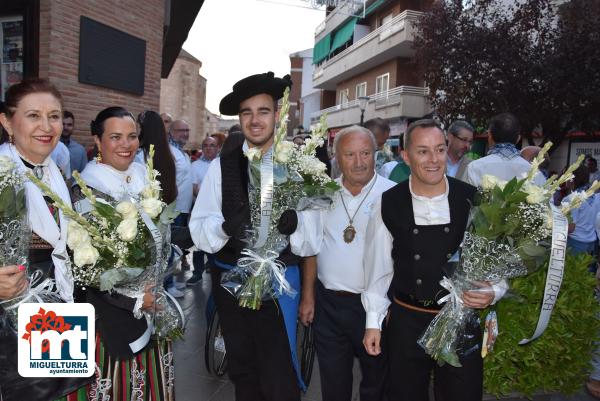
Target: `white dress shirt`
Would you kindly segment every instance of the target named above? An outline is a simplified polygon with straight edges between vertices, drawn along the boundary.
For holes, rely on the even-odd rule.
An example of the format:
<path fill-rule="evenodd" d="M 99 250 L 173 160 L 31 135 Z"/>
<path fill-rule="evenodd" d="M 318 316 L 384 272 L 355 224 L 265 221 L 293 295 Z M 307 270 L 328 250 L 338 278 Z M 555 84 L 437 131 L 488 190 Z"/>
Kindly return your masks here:
<path fill-rule="evenodd" d="M 60 169 L 63 174 L 67 179 L 71 178 L 70 154 L 69 150 L 65 144 L 59 141 L 54 149 L 51 154 L 52 159 Z"/>
<path fill-rule="evenodd" d="M 569 238 L 579 241 L 588 243 L 597 241 L 596 226 L 597 216 L 600 212 L 600 194 L 594 194 L 593 196 L 587 199 L 577 208 L 572 210 L 571 213 L 572 222 L 575 224 L 575 228 L 573 232 L 569 233 Z M 563 199 L 562 203 L 569 203 L 575 194 L 573 193 Z"/>
<path fill-rule="evenodd" d="M 366 239 L 367 226 L 375 200 L 385 191 L 393 187 L 396 183 L 376 174 L 363 188 L 360 193 L 354 196 L 342 185 L 342 176 L 336 180 L 341 187 L 334 199 L 334 203 L 330 209 L 321 211 L 323 222 L 323 243 L 317 256 L 318 278 L 326 289 L 359 293 L 364 291 L 364 283 L 363 256 Z M 349 224 L 348 214 L 352 216 L 356 213 L 352 223 L 356 231 L 356 236 L 352 242 L 346 243 L 343 238 L 343 232 Z M 342 203 L 342 196 L 348 212 L 347 214 Z"/>
<path fill-rule="evenodd" d="M 532 165 L 526 160 L 519 156 L 508 159 L 496 154 L 492 154 L 473 161 L 467 166 L 465 182 L 480 188 L 483 175 L 491 175 L 505 181 L 509 181 L 513 178 L 521 179 L 526 177 Z M 542 186 L 546 180 L 542 173 L 538 172 L 533 180 L 536 185 Z"/>
<path fill-rule="evenodd" d="M 191 172 L 191 163 L 188 155 L 183 152 L 172 145 L 169 145 L 175 162 L 176 172 L 176 182 L 178 193 L 176 200 L 176 210 L 182 213 L 189 213 L 193 202 L 193 192 Z"/>
<path fill-rule="evenodd" d="M 380 329 L 390 304 L 387 294 L 394 272 L 394 267 L 391 255 L 393 242 L 393 238 L 386 226 L 381 215 L 381 195 L 374 204 L 371 217 L 367 227 L 366 235 L 370 240 L 366 245 L 364 254 L 365 290 L 361 296 L 363 306 L 366 312 L 366 328 Z M 416 225 L 437 225 L 450 223 L 450 212 L 448 198 L 449 184 L 445 176 L 446 190 L 444 194 L 430 198 L 414 194 L 412 187 L 412 176 L 409 176 L 409 186 L 412 198 L 413 213 Z M 492 285 L 495 293 L 494 303 L 505 294 L 508 287 L 506 281 L 502 281 Z"/>
<path fill-rule="evenodd" d="M 189 227 L 193 241 L 199 249 L 211 254 L 218 252 L 228 241 L 230 237 L 223 231 L 222 226 L 224 219 L 222 212 L 222 183 L 220 158 L 216 158 L 210 164 L 204 178 L 190 217 Z M 322 238 L 321 216 L 319 211 L 308 210 L 308 211 L 297 212 L 298 224 L 296 231 L 289 238 L 292 253 L 299 256 L 312 256 L 318 253 Z"/>
<path fill-rule="evenodd" d="M 208 168 L 212 160 L 208 160 L 201 157 L 192 163 L 191 165 L 192 183 L 196 185 L 200 186 L 208 170 Z"/>
<path fill-rule="evenodd" d="M 456 177 L 460 164 L 462 160 L 463 159 L 459 159 L 456 163 L 452 162 L 449 156 L 447 158 L 447 164 L 446 175 L 452 177 Z"/>

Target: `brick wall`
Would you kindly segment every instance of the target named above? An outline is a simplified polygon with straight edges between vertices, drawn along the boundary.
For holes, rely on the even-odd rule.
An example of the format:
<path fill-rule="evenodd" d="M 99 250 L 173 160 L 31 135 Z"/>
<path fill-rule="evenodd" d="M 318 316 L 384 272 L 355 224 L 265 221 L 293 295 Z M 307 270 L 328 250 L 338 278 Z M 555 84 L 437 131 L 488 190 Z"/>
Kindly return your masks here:
<path fill-rule="evenodd" d="M 89 131 L 89 123 L 101 109 L 111 106 L 123 106 L 135 115 L 145 109 L 159 110 L 164 10 L 164 0 L 40 0 L 39 76 L 48 79 L 58 87 L 64 98 L 64 108 L 75 114 L 75 130 L 74 137 L 85 146 L 91 146 L 93 141 Z M 78 82 L 79 38 L 80 17 L 82 15 L 146 41 L 146 56 L 144 90 L 143 96 L 138 96 L 127 93 Z"/>
<path fill-rule="evenodd" d="M 166 112 L 172 115 L 173 119 L 185 119 L 190 126 L 190 136 L 186 147 L 190 149 L 198 149 L 206 136 L 213 133 L 207 122 L 208 115 L 205 106 L 207 80 L 200 74 L 201 62 L 184 51 L 181 51 L 167 79 L 162 80 L 160 95 L 160 112 Z"/>

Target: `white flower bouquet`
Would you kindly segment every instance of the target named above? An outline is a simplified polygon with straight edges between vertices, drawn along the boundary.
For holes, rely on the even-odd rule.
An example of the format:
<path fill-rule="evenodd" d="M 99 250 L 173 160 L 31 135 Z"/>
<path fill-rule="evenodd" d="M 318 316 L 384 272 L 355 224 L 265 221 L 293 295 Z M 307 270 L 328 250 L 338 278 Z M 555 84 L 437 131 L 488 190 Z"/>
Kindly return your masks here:
<path fill-rule="evenodd" d="M 143 312 L 149 320 L 154 320 L 155 333 L 161 337 L 179 336 L 184 323 L 180 307 L 174 299 L 166 294 L 162 288 L 162 281 L 167 273 L 167 264 L 171 249 L 169 225 L 177 214 L 174 210 L 174 204 L 167 206 L 160 199 L 161 187 L 157 178 L 159 173 L 153 168 L 153 147 L 151 147 L 147 165 L 148 183 L 137 198 L 124 199 L 117 202 L 97 198 L 95 192 L 86 185 L 76 171 L 73 175 L 84 197 L 83 203 L 87 205 L 83 216 L 76 212 L 33 175 L 28 177 L 48 195 L 70 220 L 67 237 L 67 245 L 71 254 L 71 268 L 75 282 L 82 287 L 88 286 L 103 291 L 112 291 L 137 299 L 134 316 L 138 318 L 142 317 L 141 307 L 144 293 L 152 287 L 155 294 L 155 313 Z"/>
<path fill-rule="evenodd" d="M 541 187 L 534 184 L 532 180 L 552 143 L 547 143 L 534 161 L 527 177 L 506 182 L 489 175 L 483 176 L 481 189 L 472 208 L 469 223 L 461 246 L 460 255 L 456 255 L 448 262 L 454 262 L 454 272 L 439 283 L 450 292 L 438 302 L 447 302 L 417 342 L 440 364 L 446 363 L 460 367 L 459 355 L 465 355 L 479 347 L 468 340 L 467 326 L 479 330 L 479 312 L 463 305 L 462 296 L 464 291 L 477 290 L 476 281 L 496 282 L 526 275 L 539 269 L 547 263 L 553 234 L 553 213 L 558 213 L 561 218 L 586 197 L 591 196 L 600 186 L 596 181 L 586 193 L 561 209 L 552 210 L 549 200 L 561 184 L 573 178 L 573 171 L 582 163 L 582 156 L 560 178 L 553 176 Z M 482 357 L 488 352 L 485 341 L 482 347 Z M 566 242 L 566 225 L 564 237 Z"/>
<path fill-rule="evenodd" d="M 26 271 L 29 281 L 29 288 L 14 298 L 10 299 L 0 300 L 0 306 L 4 311 L 0 327 L 9 327 L 16 331 L 17 319 L 17 307 L 24 302 L 60 302 L 60 297 L 56 294 L 52 280 L 45 278 L 43 273 L 32 269 L 28 262 L 28 255 L 31 236 L 31 229 L 28 223 L 24 185 L 25 177 L 10 158 L 5 156 L 0 156 L 0 266 L 17 265 L 26 266 Z"/>
<path fill-rule="evenodd" d="M 239 305 L 253 309 L 259 309 L 263 300 L 276 297 L 281 294 L 296 295 L 294 290 L 285 279 L 285 265 L 276 259 L 289 243 L 287 235 L 281 234 L 277 227 L 283 213 L 288 210 L 302 211 L 326 208 L 331 205 L 333 196 L 340 186 L 326 174 L 326 165 L 315 156 L 316 148 L 323 145 L 326 132 L 326 115 L 322 116 L 319 125 L 300 148 L 292 142 L 285 140 L 287 128 L 287 118 L 289 110 L 289 87 L 284 93 L 277 130 L 272 148 L 264 156 L 259 148 L 250 148 L 244 153 L 249 161 L 249 189 L 250 213 L 252 229 L 248 230 L 245 240 L 248 245 L 243 251 L 237 267 L 222 275 L 222 286 L 239 299 Z"/>

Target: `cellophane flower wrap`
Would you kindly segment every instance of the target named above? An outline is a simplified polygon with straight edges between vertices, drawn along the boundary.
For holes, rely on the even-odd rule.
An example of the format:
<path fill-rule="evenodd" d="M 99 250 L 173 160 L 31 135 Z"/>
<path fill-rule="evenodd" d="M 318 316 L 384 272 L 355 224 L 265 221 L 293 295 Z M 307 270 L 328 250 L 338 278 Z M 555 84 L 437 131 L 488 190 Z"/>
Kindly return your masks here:
<path fill-rule="evenodd" d="M 10 299 L 0 300 L 0 307 L 5 311 L 0 318 L 0 330 L 6 328 L 16 331 L 18 319 L 17 312 L 18 306 L 22 303 L 62 302 L 61 298 L 57 291 L 53 279 L 46 277 L 42 271 L 35 270 L 28 262 L 28 256 L 31 237 L 31 229 L 27 218 L 26 199 L 24 186 L 26 179 L 25 175 L 9 157 L 0 155 L 0 266 L 19 265 L 25 266 L 29 284 L 26 290 L 17 296 Z"/>
<path fill-rule="evenodd" d="M 559 186 L 573 178 L 573 172 L 580 164 L 584 157 L 579 158 L 560 178 L 553 176 L 542 186 L 535 185 L 533 180 L 552 143 L 547 143 L 534 161 L 527 177 L 506 182 L 489 175 L 482 177 L 482 186 L 477 193 L 460 250 L 450 261 L 456 263 L 451 277 L 446 277 L 439 283 L 450 293 L 438 302 L 445 304 L 418 341 L 428 354 L 440 364 L 448 363 L 453 366 L 460 367 L 459 356 L 475 351 L 467 327 L 480 329 L 479 312 L 463 305 L 462 296 L 465 291 L 476 290 L 480 287 L 475 282 L 485 281 L 497 283 L 536 271 L 546 263 L 550 249 L 553 223 L 550 199 Z M 600 183 L 595 182 L 586 193 L 574 199 L 571 205 L 563 205 L 561 212 L 566 214 L 600 187 Z"/>
<path fill-rule="evenodd" d="M 284 94 L 280 111 L 280 115 L 273 146 L 264 156 L 259 148 L 250 148 L 244 153 L 249 161 L 249 193 L 251 226 L 244 241 L 249 245 L 242 251 L 242 255 L 236 267 L 222 275 L 221 284 L 225 289 L 238 298 L 240 306 L 258 310 L 263 300 L 276 298 L 282 294 L 294 296 L 295 292 L 285 278 L 286 266 L 277 259 L 289 242 L 288 237 L 280 233 L 277 228 L 280 217 L 287 210 L 303 211 L 324 209 L 331 206 L 333 197 L 339 186 L 326 174 L 326 165 L 315 156 L 316 148 L 323 145 L 326 132 L 326 115 L 322 116 L 318 126 L 313 130 L 311 138 L 307 138 L 303 146 L 297 146 L 293 142 L 285 140 L 287 129 L 287 118 L 289 110 L 289 87 Z M 265 203 L 261 199 L 261 186 L 264 197 L 266 177 L 272 170 L 272 186 L 266 190 L 270 193 L 269 208 L 270 218 L 267 223 L 261 216 L 265 215 Z M 266 162 L 268 165 L 268 174 L 264 174 Z"/>
<path fill-rule="evenodd" d="M 67 245 L 70 252 L 72 274 L 77 285 L 121 294 L 137 300 L 133 313 L 136 318 L 144 317 L 154 325 L 154 332 L 157 336 L 165 338 L 179 337 L 184 326 L 184 316 L 178 302 L 163 290 L 162 282 L 168 271 L 168 262 L 171 250 L 169 225 L 177 214 L 174 210 L 174 204 L 167 206 L 160 200 L 161 188 L 157 178 L 159 173 L 153 168 L 153 160 L 154 150 L 151 146 L 147 163 L 147 184 L 138 196 L 119 200 L 114 200 L 97 197 L 96 192 L 87 186 L 77 171 L 72 174 L 84 198 L 78 202 L 80 214 L 66 204 L 45 185 L 34 177 L 30 177 L 55 203 L 70 219 L 67 237 Z M 149 289 L 155 294 L 155 306 L 153 311 L 142 311 L 143 297 Z"/>

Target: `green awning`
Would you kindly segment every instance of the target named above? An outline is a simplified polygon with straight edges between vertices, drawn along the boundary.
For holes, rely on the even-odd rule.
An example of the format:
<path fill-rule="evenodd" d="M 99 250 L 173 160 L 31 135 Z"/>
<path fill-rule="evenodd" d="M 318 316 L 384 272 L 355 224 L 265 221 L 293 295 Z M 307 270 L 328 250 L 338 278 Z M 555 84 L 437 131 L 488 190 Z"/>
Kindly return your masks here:
<path fill-rule="evenodd" d="M 315 44 L 313 51 L 313 64 L 317 64 L 323 60 L 329 55 L 331 44 L 331 34 L 329 33 L 323 38 Z"/>
<path fill-rule="evenodd" d="M 367 8 L 365 11 L 365 17 L 369 15 L 373 12 L 384 3 L 385 3 L 386 0 L 377 0 L 374 2 L 369 6 Z"/>
<path fill-rule="evenodd" d="M 358 17 L 353 17 L 345 23 L 335 32 L 333 40 L 330 51 L 330 53 L 343 45 L 353 37 L 354 29 L 358 19 Z"/>

